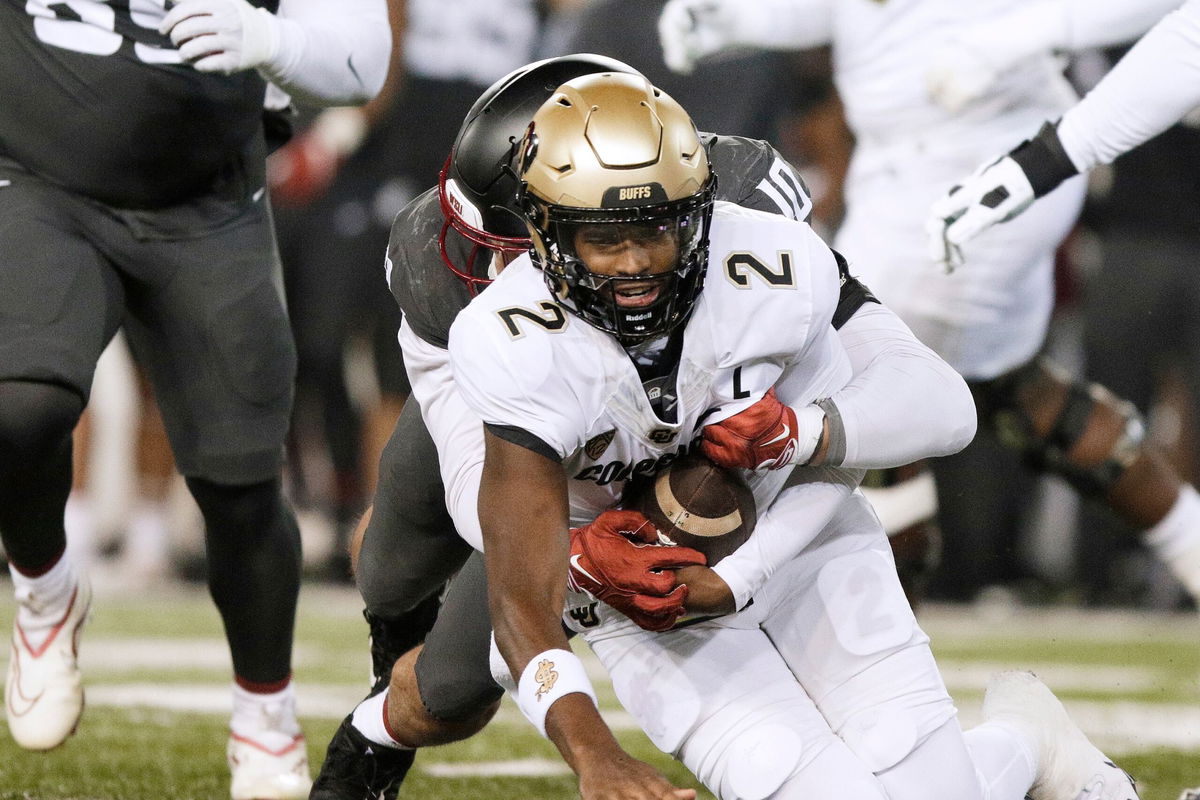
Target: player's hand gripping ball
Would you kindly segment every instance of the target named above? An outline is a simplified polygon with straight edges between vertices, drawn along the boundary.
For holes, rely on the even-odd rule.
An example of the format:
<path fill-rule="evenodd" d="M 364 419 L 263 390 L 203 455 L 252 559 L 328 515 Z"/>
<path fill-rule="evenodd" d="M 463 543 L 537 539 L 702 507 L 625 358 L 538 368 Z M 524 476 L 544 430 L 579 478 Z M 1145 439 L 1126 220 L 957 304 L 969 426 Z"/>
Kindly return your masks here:
<path fill-rule="evenodd" d="M 644 629 L 654 631 L 668 630 L 683 615 L 687 592 L 686 585 L 677 585 L 672 569 L 706 563 L 703 555 L 689 548 L 660 546 L 660 537 L 653 524 L 635 510 L 611 509 L 601 513 L 591 524 L 570 530 L 571 548 L 567 582 L 573 590 L 583 591 L 615 608 Z"/>
<path fill-rule="evenodd" d="M 627 490 L 624 505 L 645 515 L 658 529 L 660 536 L 675 544 L 695 549 L 704 554 L 710 567 L 735 550 L 750 537 L 756 522 L 756 507 L 753 494 L 743 479 L 735 472 L 719 466 L 699 453 L 691 453 L 673 462 L 651 480 L 634 484 Z"/>

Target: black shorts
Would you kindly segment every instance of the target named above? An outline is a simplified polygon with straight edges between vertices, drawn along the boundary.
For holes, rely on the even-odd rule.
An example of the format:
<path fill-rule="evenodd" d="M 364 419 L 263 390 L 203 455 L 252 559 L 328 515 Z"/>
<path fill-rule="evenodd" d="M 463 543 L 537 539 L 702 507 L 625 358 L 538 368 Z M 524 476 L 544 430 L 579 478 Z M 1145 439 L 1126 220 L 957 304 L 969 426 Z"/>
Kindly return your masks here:
<path fill-rule="evenodd" d="M 295 367 L 295 352 L 278 283 L 278 262 L 265 195 L 254 203 L 213 197 L 163 211 L 129 211 L 114 209 L 66 191 L 0 157 L 0 375 L 0 379 L 52 382 L 70 388 L 87 401 L 97 358 L 119 327 L 124 327 L 132 352 L 152 383 L 179 470 L 185 475 L 231 484 L 257 482 L 277 475 L 290 414 Z"/>

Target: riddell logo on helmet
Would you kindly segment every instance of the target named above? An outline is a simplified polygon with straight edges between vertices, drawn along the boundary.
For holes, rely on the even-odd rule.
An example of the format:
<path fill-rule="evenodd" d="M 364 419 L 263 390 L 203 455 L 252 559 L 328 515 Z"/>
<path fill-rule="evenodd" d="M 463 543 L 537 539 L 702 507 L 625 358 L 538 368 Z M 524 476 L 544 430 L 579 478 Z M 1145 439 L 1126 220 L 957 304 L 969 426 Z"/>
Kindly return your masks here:
<path fill-rule="evenodd" d="M 457 214 L 461 216 L 463 212 L 462 204 L 458 197 L 453 194 L 449 194 L 449 199 L 452 210 Z"/>

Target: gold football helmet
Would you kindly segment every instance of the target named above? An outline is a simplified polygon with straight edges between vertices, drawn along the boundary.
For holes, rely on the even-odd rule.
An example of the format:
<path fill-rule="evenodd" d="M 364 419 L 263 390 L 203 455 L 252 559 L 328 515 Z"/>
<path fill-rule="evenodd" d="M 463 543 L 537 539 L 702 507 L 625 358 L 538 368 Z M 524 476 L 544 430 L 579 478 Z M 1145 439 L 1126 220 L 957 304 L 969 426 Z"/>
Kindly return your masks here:
<path fill-rule="evenodd" d="M 701 290 L 707 261 L 708 235 L 716 181 L 692 119 L 674 100 L 637 74 L 599 73 L 566 81 L 536 112 L 523 141 L 520 155 L 521 203 L 532 238 L 534 255 L 552 292 L 565 307 L 590 324 L 631 343 L 663 335 L 687 319 Z M 614 276 L 591 271 L 576 251 L 576 236 L 582 226 L 613 225 L 613 237 L 673 237 L 678 252 L 674 267 L 665 273 Z M 646 288 L 638 293 L 654 301 L 632 304 L 619 302 L 615 288 L 617 280 L 623 288 L 641 280 Z"/>

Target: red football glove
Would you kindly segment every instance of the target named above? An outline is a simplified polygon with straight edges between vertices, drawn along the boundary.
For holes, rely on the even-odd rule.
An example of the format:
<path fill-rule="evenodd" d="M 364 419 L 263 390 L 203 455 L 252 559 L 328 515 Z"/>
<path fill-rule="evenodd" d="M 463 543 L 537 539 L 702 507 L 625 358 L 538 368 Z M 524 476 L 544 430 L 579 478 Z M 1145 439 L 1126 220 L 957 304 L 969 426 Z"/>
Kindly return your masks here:
<path fill-rule="evenodd" d="M 306 206 L 326 192 L 344 161 L 357 150 L 367 133 L 368 123 L 363 113 L 358 108 L 338 107 L 327 109 L 315 118 L 311 125 L 270 156 L 267 161 L 267 178 L 273 201 L 282 206 Z"/>
<path fill-rule="evenodd" d="M 717 464 L 725 468 L 778 469 L 793 463 L 797 451 L 799 430 L 795 411 L 778 400 L 774 388 L 770 388 L 759 401 L 731 417 L 702 429 L 701 449 L 704 455 Z"/>
<path fill-rule="evenodd" d="M 591 524 L 570 530 L 571 548 L 568 583 L 573 590 L 586 592 L 616 609 L 646 630 L 663 631 L 671 628 L 683 613 L 687 592 L 686 585 L 676 586 L 672 568 L 707 564 L 704 555 L 689 547 L 660 545 L 656 528 L 642 513 L 630 510 L 613 509 L 601 513 Z"/>

